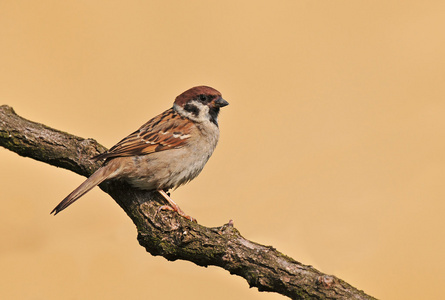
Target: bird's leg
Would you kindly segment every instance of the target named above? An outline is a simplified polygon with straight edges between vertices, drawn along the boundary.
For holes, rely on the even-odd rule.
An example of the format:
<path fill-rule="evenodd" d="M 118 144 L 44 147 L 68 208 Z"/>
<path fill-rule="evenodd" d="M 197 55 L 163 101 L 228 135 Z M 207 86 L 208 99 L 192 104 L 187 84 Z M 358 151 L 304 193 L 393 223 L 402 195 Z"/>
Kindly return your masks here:
<path fill-rule="evenodd" d="M 196 222 L 197 224 L 197 220 L 194 218 L 184 213 L 179 207 L 170 197 L 165 191 L 161 189 L 156 191 L 167 200 L 170 205 L 164 205 L 159 207 L 156 213 L 156 214 L 161 210 L 171 210 L 176 212 L 181 216 L 193 222 Z"/>

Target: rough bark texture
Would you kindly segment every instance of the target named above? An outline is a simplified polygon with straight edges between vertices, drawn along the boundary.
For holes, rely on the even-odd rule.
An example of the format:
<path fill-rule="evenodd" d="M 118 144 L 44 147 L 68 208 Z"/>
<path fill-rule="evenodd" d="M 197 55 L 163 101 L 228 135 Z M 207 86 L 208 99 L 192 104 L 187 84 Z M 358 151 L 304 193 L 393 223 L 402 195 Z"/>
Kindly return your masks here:
<path fill-rule="evenodd" d="M 132 220 L 137 227 L 139 243 L 152 255 L 160 255 L 171 261 L 179 259 L 191 261 L 200 266 L 214 265 L 222 267 L 231 273 L 244 277 L 251 287 L 257 287 L 259 291 L 276 292 L 294 299 L 375 299 L 334 276 L 324 274 L 310 266 L 302 264 L 276 250 L 270 246 L 264 246 L 248 240 L 243 237 L 231 222 L 220 227 L 210 228 L 191 222 L 170 211 L 161 211 L 154 217 L 159 206 L 165 204 L 157 193 L 135 189 L 122 182 L 113 181 L 101 184 L 100 187 L 115 200 Z M 93 139 L 85 139 L 71 135 L 25 119 L 17 115 L 11 107 L 4 105 L 0 107 L 0 145 L 22 156 L 29 157 L 55 166 L 64 168 L 84 176 L 90 176 L 101 164 L 88 158 L 107 150 Z"/>

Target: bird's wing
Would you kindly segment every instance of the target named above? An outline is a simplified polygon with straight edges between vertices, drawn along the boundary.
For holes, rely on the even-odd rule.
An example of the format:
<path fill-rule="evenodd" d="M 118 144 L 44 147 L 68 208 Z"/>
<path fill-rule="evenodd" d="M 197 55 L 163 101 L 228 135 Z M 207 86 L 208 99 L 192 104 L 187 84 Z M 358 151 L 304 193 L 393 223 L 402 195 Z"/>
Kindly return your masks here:
<path fill-rule="evenodd" d="M 190 137 L 191 130 L 194 125 L 191 121 L 181 116 L 171 108 L 163 113 L 153 118 L 143 125 L 140 129 L 129 135 L 107 151 L 92 158 L 97 160 L 116 157 L 144 155 L 165 150 L 179 148 L 185 145 Z"/>

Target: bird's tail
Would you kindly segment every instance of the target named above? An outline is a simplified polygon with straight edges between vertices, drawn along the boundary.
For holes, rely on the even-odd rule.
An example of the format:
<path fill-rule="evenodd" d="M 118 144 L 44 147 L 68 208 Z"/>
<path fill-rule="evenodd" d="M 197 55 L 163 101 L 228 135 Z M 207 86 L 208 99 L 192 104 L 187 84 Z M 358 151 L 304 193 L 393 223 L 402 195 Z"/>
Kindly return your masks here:
<path fill-rule="evenodd" d="M 108 178 L 109 178 L 112 173 L 116 170 L 116 166 L 113 166 L 113 164 L 108 164 L 105 166 L 100 168 L 94 173 L 78 187 L 73 191 L 58 204 L 50 213 L 55 215 L 66 208 L 82 196 L 93 188 L 101 183 Z"/>

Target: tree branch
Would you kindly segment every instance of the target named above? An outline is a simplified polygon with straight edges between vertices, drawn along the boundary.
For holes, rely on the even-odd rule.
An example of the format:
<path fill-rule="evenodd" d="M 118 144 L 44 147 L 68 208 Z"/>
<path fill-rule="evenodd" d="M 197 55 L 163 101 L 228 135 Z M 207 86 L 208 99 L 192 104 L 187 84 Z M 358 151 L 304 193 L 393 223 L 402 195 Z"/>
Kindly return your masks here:
<path fill-rule="evenodd" d="M 111 181 L 100 185 L 122 208 L 135 224 L 138 231 L 138 241 L 151 255 L 160 255 L 171 261 L 179 259 L 191 261 L 200 266 L 216 265 L 232 273 L 245 278 L 251 287 L 257 287 L 259 291 L 267 291 L 276 292 L 294 299 L 376 299 L 358 290 L 337 277 L 324 274 L 310 266 L 304 265 L 285 255 L 270 246 L 264 246 L 243 238 L 231 221 L 220 227 L 210 228 L 191 222 L 170 211 L 162 211 L 154 217 L 159 206 L 165 204 L 157 193 L 135 189 L 123 182 Z M 52 165 L 70 170 L 78 174 L 89 177 L 101 164 L 89 158 L 107 149 L 92 139 L 83 139 L 38 123 L 29 121 L 17 115 L 11 107 L 4 105 L 0 107 L 0 145 L 22 156 L 29 157 Z"/>

